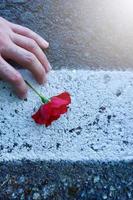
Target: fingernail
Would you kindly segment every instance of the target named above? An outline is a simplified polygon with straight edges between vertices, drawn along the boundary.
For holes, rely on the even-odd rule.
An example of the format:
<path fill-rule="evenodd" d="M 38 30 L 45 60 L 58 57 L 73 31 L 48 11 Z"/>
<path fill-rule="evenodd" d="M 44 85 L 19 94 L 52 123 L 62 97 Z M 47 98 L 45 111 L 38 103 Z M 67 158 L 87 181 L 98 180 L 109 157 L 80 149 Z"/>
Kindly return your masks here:
<path fill-rule="evenodd" d="M 45 42 L 47 49 L 49 46 L 49 44 L 46 40 Z"/>
<path fill-rule="evenodd" d="M 46 78 L 45 78 L 42 84 L 44 84 L 42 85 L 46 84 L 47 80 Z"/>
<path fill-rule="evenodd" d="M 22 95 L 19 97 L 24 100 L 27 99 L 27 93 Z"/>
<path fill-rule="evenodd" d="M 41 80 L 38 81 L 40 85 L 42 85 L 46 83 L 47 81 L 46 77 L 45 77 L 40 81 Z"/>
<path fill-rule="evenodd" d="M 52 65 L 51 67 L 50 62 L 48 66 L 51 71 L 52 69 Z"/>
<path fill-rule="evenodd" d="M 23 100 L 27 98 L 28 92 L 28 90 L 26 90 L 20 93 L 18 93 L 18 95 L 22 100 L 23 98 Z"/>

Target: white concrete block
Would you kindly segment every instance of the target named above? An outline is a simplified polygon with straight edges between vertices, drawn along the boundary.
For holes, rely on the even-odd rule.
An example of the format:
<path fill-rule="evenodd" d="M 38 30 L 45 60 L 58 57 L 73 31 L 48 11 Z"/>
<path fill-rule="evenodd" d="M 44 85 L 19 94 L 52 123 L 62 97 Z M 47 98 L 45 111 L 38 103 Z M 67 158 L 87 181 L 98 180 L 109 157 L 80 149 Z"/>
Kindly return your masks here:
<path fill-rule="evenodd" d="M 41 86 L 34 82 L 29 73 L 22 71 L 24 78 L 31 82 L 36 89 L 48 97 L 55 95 L 65 90 L 71 93 L 72 97 L 72 103 L 67 114 L 63 115 L 58 121 L 55 121 L 49 128 L 35 124 L 31 117 L 35 110 L 37 110 L 41 104 L 39 99 L 34 92 L 30 88 L 27 102 L 19 99 L 11 93 L 10 87 L 7 83 L 0 82 L 0 161 L 5 160 L 20 159 L 24 158 L 34 160 L 34 159 L 47 160 L 53 159 L 56 160 L 95 160 L 104 161 L 129 160 L 133 158 L 133 72 L 127 71 L 115 71 L 111 72 L 107 71 L 62 70 L 60 71 L 54 71 L 50 72 L 47 85 Z"/>

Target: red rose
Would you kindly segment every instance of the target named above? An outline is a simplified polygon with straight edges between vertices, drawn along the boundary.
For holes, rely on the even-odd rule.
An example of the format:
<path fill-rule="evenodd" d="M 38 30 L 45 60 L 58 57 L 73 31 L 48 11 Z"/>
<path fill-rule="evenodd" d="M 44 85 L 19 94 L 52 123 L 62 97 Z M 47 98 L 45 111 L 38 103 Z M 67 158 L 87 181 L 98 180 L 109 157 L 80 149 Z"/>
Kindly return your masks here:
<path fill-rule="evenodd" d="M 45 124 L 46 126 L 46 127 L 50 125 L 53 121 L 58 119 L 61 115 L 62 114 L 66 113 L 68 108 L 68 106 L 71 102 L 70 94 L 68 92 L 64 92 L 59 95 L 52 97 L 49 102 L 42 105 L 37 112 L 33 115 L 32 116 L 32 117 L 35 121 L 36 123 L 41 124 Z"/>

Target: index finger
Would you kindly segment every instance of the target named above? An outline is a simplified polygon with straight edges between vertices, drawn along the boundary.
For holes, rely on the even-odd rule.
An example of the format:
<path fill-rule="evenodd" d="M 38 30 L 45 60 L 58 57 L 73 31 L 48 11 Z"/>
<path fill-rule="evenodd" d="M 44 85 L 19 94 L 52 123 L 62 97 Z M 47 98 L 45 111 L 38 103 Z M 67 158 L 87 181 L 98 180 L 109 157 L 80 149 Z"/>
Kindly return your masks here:
<path fill-rule="evenodd" d="M 39 35 L 33 31 L 28 28 L 24 27 L 23 26 L 12 23 L 10 23 L 10 26 L 14 32 L 19 34 L 30 38 L 36 41 L 39 46 L 43 49 L 45 49 L 49 47 L 49 43 L 45 40 Z"/>

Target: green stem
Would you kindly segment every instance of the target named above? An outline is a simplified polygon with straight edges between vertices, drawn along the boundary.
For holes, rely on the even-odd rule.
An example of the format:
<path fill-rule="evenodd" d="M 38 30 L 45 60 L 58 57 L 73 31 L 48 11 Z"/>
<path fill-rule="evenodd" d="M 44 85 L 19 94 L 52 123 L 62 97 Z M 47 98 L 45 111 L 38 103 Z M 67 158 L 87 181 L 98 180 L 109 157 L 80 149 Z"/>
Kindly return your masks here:
<path fill-rule="evenodd" d="M 29 82 L 25 80 L 26 84 L 39 96 L 43 104 L 44 103 L 48 103 L 50 100 L 45 97 L 39 93 L 38 94 L 38 90 L 37 92 L 35 88 L 33 88 L 33 87 Z"/>

